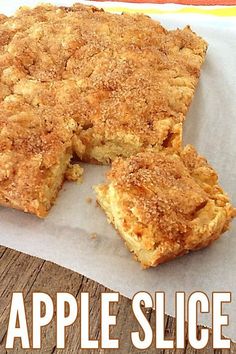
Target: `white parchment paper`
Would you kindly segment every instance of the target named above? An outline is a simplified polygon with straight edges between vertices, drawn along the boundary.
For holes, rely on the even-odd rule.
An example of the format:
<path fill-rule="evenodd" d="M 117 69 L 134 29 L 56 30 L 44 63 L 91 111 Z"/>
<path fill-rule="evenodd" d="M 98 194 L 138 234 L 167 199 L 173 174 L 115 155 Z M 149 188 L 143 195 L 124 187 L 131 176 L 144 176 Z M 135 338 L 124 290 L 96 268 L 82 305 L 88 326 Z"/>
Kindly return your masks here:
<path fill-rule="evenodd" d="M 150 292 L 166 291 L 166 312 L 174 316 L 174 295 L 176 291 L 184 291 L 188 294 L 198 290 L 204 291 L 211 298 L 212 291 L 232 291 L 232 303 L 224 306 L 224 312 L 229 314 L 230 325 L 224 328 L 224 334 L 236 341 L 236 308 L 235 304 L 236 290 L 236 222 L 233 223 L 231 230 L 209 248 L 185 256 L 153 269 L 142 271 L 138 263 L 134 261 L 111 225 L 107 223 L 105 215 L 96 205 L 91 186 L 103 181 L 105 171 L 109 168 L 84 164 L 85 172 L 83 185 L 66 182 L 55 205 L 46 220 L 40 220 L 33 216 L 21 212 L 0 207 L 0 244 L 49 260 L 83 274 L 130 298 L 137 292 L 143 290 Z M 188 24 L 210 43 L 206 61 L 202 69 L 201 79 L 187 118 L 184 135 L 185 142 L 194 144 L 200 153 L 205 155 L 219 173 L 221 183 L 236 205 L 236 39 L 236 17 L 224 19 L 219 17 L 188 14 L 151 15 L 168 28 L 182 27 Z M 1 0 L 0 11 L 10 15 L 19 5 L 35 5 L 38 1 L 25 0 L 12 2 Z M 181 8 L 175 5 L 149 5 L 153 8 L 166 9 Z M 130 8 L 147 9 L 148 5 L 118 4 Z M 211 326 L 211 315 L 200 318 L 203 324 Z M 50 1 L 56 4 L 70 5 L 74 1 Z M 111 3 L 96 3 L 101 7 L 111 7 Z M 92 197 L 93 201 L 90 205 L 86 199 Z M 97 233 L 97 238 L 91 237 L 91 233 Z"/>

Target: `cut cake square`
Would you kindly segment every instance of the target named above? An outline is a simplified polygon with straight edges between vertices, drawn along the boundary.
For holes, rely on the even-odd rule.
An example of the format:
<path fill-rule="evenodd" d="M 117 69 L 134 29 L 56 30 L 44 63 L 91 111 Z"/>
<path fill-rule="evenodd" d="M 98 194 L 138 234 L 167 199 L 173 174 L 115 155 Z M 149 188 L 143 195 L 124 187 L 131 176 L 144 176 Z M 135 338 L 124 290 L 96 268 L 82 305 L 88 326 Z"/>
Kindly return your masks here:
<path fill-rule="evenodd" d="M 71 139 L 75 128 L 75 122 L 70 118 L 61 116 L 56 110 L 39 108 L 37 109 L 24 103 L 14 101 L 1 103 L 0 104 L 0 201 L 1 205 L 13 207 L 28 212 L 33 213 L 40 217 L 44 217 L 47 213 L 55 199 L 61 186 L 72 155 Z"/>
<path fill-rule="evenodd" d="M 115 227 L 124 240 L 129 250 L 133 252 L 139 262 L 145 267 L 152 267 L 191 251 L 206 247 L 228 229 L 229 223 L 235 212 L 227 196 L 218 184 L 216 172 L 212 169 L 204 158 L 198 155 L 193 147 L 188 145 L 180 153 L 173 153 L 166 149 L 156 153 L 147 151 L 126 159 L 119 158 L 113 162 L 111 171 L 107 174 L 107 183 L 95 187 L 98 202 L 104 210 L 109 220 Z"/>

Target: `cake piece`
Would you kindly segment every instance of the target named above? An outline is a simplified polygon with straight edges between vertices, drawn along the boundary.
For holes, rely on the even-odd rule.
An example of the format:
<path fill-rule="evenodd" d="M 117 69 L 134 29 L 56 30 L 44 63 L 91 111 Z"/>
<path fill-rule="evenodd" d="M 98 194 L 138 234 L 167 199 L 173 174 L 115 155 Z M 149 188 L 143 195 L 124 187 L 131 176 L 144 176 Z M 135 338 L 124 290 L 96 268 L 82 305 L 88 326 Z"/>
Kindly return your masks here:
<path fill-rule="evenodd" d="M 138 261 L 145 267 L 152 267 L 186 253 L 195 250 L 205 247 L 218 238 L 223 232 L 227 230 L 231 219 L 235 213 L 228 197 L 218 184 L 216 172 L 211 168 L 203 157 L 199 156 L 193 147 L 188 145 L 181 152 L 172 154 L 167 148 L 158 153 L 148 152 L 140 153 L 125 160 L 120 158 L 113 162 L 112 169 L 108 174 L 106 183 L 95 188 L 98 202 L 107 214 L 108 220 L 112 223 L 121 235 L 130 251 L 134 253 Z"/>
<path fill-rule="evenodd" d="M 34 107 L 44 105 L 49 107 L 61 106 L 63 114 L 70 115 L 78 125 L 72 147 L 82 161 L 106 164 L 118 156 L 126 157 L 149 148 L 159 150 L 167 146 L 178 149 L 181 144 L 182 124 L 184 120 L 200 75 L 200 68 L 204 60 L 207 47 L 206 42 L 191 31 L 189 27 L 179 30 L 167 31 L 158 23 L 143 15 L 119 15 L 107 13 L 94 7 L 77 4 L 71 7 L 59 7 L 44 5 L 31 9 L 25 7 L 20 9 L 15 16 L 3 20 L 0 26 L 2 54 L 0 56 L 1 85 L 3 85 L 3 96 L 14 95 L 21 95 L 26 102 Z"/>
<path fill-rule="evenodd" d="M 23 210 L 23 211 L 33 213 L 40 217 L 44 217 L 47 213 L 53 203 L 64 180 L 64 177 L 72 155 L 72 138 L 75 127 L 75 122 L 70 117 L 64 117 L 55 109 L 39 108 L 35 108 L 19 100 L 9 101 L 0 103 L 0 204 Z"/>

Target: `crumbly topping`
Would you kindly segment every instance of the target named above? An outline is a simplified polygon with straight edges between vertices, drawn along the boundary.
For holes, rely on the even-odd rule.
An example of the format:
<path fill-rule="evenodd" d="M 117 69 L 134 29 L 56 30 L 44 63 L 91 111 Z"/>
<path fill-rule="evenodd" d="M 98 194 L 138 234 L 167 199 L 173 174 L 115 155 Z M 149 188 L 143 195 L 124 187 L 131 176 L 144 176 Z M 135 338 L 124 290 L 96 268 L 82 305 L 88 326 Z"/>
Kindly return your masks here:
<path fill-rule="evenodd" d="M 133 133 L 139 137 L 144 145 L 161 144 L 164 138 L 160 121 L 168 119 L 170 126 L 183 121 L 195 89 L 206 50 L 206 43 L 187 27 L 183 30 L 167 31 L 158 23 L 142 15 L 117 15 L 106 13 L 92 7 L 77 5 L 69 8 L 46 5 L 32 9 L 21 8 L 15 16 L 0 22 L 0 54 L 1 92 L 5 101 L 21 99 L 32 107 L 45 106 L 50 107 L 61 106 L 62 111 L 75 119 L 84 131 L 83 140 L 86 145 L 86 137 L 92 140 L 95 133 L 107 139 L 117 131 Z M 87 129 L 88 124 L 92 129 Z"/>

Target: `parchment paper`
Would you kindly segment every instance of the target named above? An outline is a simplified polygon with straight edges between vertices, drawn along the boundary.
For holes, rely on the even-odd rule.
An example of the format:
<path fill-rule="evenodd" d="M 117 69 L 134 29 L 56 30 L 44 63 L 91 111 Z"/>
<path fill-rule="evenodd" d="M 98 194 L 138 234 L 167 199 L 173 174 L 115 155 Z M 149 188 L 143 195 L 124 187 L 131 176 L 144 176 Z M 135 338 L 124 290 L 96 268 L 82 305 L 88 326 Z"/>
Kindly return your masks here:
<path fill-rule="evenodd" d="M 174 316 L 174 295 L 176 291 L 184 291 L 188 294 L 198 290 L 204 291 L 211 298 L 212 291 L 232 291 L 233 302 L 224 306 L 224 311 L 229 314 L 230 325 L 224 328 L 224 334 L 236 340 L 236 308 L 235 304 L 236 288 L 236 226 L 234 222 L 230 231 L 207 249 L 190 254 L 153 269 L 142 271 L 138 263 L 134 261 L 111 225 L 107 223 L 104 213 L 96 205 L 91 186 L 102 181 L 107 167 L 85 165 L 84 184 L 66 183 L 63 188 L 55 205 L 46 220 L 40 220 L 33 216 L 21 212 L 0 207 L 0 244 L 52 261 L 85 275 L 130 298 L 138 291 L 144 290 L 152 293 L 156 291 L 166 291 L 166 312 Z M 223 19 L 219 17 L 194 15 L 163 15 L 151 15 L 169 28 L 183 27 L 188 24 L 209 42 L 209 48 L 198 88 L 186 120 L 184 138 L 185 142 L 194 144 L 200 153 L 205 155 L 219 173 L 221 183 L 236 205 L 236 113 L 235 109 L 236 85 L 236 18 Z M 38 1 L 16 1 L 12 2 L 1 0 L 0 12 L 11 13 L 21 4 L 34 4 Z M 148 5 L 123 4 L 118 6 L 141 9 L 148 8 Z M 200 318 L 203 324 L 211 326 L 211 315 Z M 180 8 L 180 6 L 169 5 L 158 6 L 159 9 Z M 68 5 L 74 1 L 50 1 L 54 3 Z M 111 3 L 97 3 L 98 6 L 111 7 Z M 93 201 L 90 205 L 85 199 L 93 196 Z M 97 238 L 91 237 L 91 233 L 97 233 Z"/>

